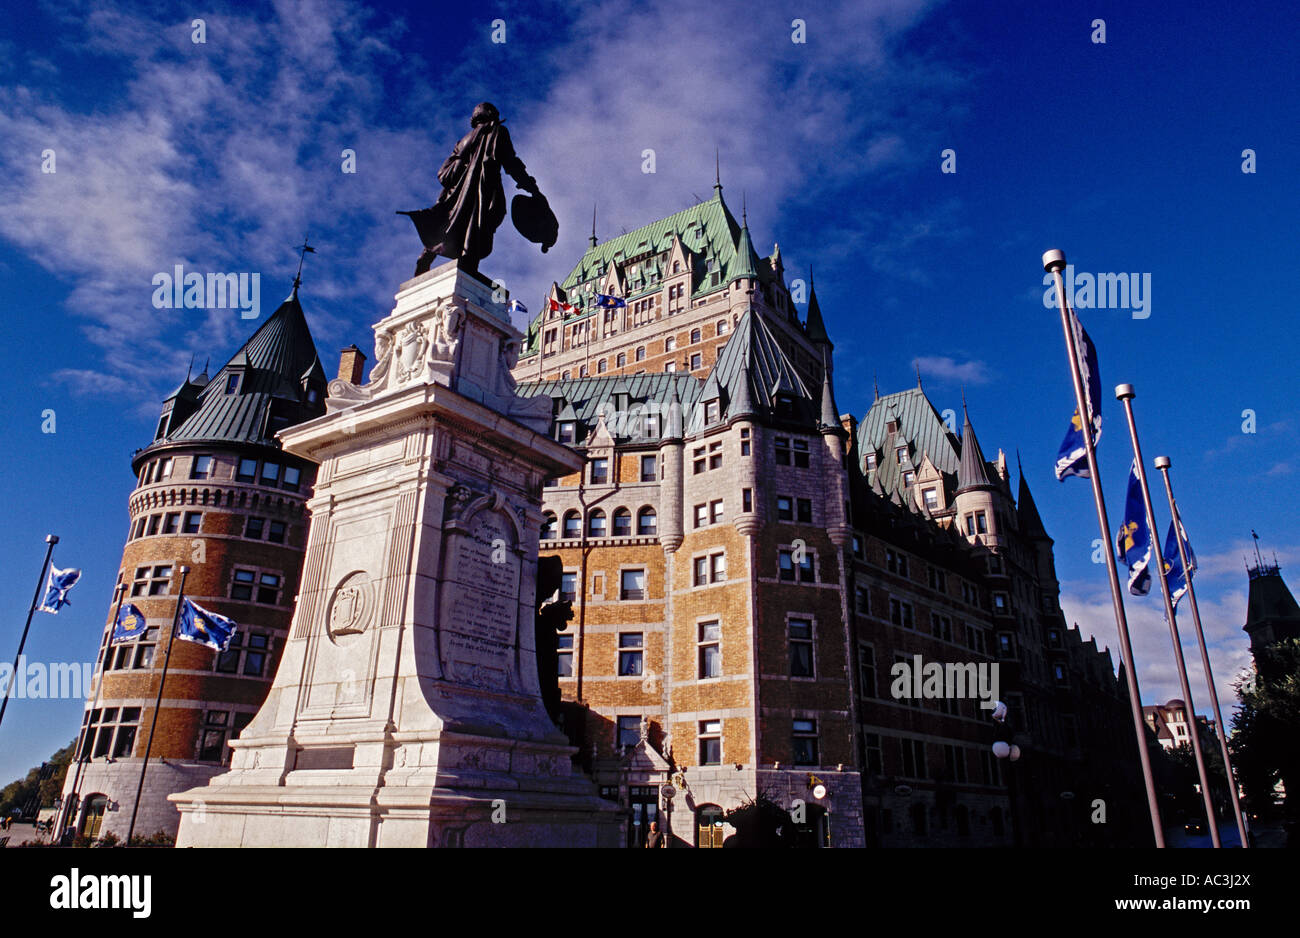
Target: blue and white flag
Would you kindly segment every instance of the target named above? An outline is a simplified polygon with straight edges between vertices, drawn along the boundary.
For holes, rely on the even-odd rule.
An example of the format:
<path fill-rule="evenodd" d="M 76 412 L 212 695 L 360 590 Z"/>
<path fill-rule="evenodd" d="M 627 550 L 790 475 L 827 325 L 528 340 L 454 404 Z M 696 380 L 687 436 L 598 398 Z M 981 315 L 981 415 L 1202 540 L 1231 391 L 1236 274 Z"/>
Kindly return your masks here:
<path fill-rule="evenodd" d="M 55 615 L 61 607 L 71 603 L 66 597 L 69 590 L 78 582 L 82 571 L 76 568 L 71 568 L 60 570 L 51 564 L 47 580 L 47 591 L 37 610 Z"/>
<path fill-rule="evenodd" d="M 1101 381 L 1095 346 L 1071 308 L 1069 317 L 1076 347 L 1080 354 L 1079 366 L 1085 397 L 1085 404 L 1090 415 L 1093 429 L 1092 441 L 1095 447 L 1101 436 L 1102 418 L 1100 410 L 1101 394 Z M 1083 433 L 1084 422 L 1076 408 L 1069 428 L 1059 451 L 1055 467 L 1057 480 L 1062 481 L 1069 476 L 1090 477 Z"/>
<path fill-rule="evenodd" d="M 602 308 L 609 309 L 622 308 L 626 307 L 626 302 L 624 299 L 610 295 L 597 293 L 596 305 Z"/>
<path fill-rule="evenodd" d="M 218 651 L 226 651 L 237 628 L 237 623 L 228 618 L 206 610 L 186 598 L 182 602 L 182 607 L 178 623 L 177 638 L 201 644 Z"/>
<path fill-rule="evenodd" d="M 123 603 L 119 608 L 111 638 L 111 644 L 135 640 L 145 633 L 147 625 L 144 615 L 132 603 Z"/>
<path fill-rule="evenodd" d="M 527 307 L 520 301 L 516 299 L 512 299 L 509 304 L 508 311 L 512 314 L 517 313 L 523 315 L 527 315 L 528 311 Z"/>
<path fill-rule="evenodd" d="M 1188 577 L 1184 575 L 1177 537 L 1181 536 L 1183 547 L 1187 555 L 1189 572 L 1194 575 L 1197 568 L 1197 562 L 1186 533 L 1180 522 L 1177 526 L 1178 532 L 1176 536 L 1175 523 L 1171 520 L 1164 552 L 1165 574 L 1175 611 L 1179 600 L 1189 590 Z"/>
<path fill-rule="evenodd" d="M 1152 551 L 1152 538 L 1145 511 L 1145 506 L 1135 460 L 1130 472 L 1123 524 L 1117 533 L 1116 540 L 1119 559 L 1129 567 L 1129 592 L 1134 595 L 1145 595 L 1150 591 L 1151 575 L 1149 568 Z"/>

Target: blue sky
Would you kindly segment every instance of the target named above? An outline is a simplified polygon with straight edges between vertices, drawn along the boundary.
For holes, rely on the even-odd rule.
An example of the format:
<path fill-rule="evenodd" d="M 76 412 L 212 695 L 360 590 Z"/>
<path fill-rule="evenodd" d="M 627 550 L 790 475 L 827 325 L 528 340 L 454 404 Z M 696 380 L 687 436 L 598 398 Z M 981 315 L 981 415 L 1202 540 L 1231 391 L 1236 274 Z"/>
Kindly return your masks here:
<path fill-rule="evenodd" d="M 287 294 L 304 232 L 320 252 L 307 260 L 302 299 L 328 372 L 349 342 L 371 351 L 370 325 L 384 315 L 419 251 L 412 229 L 394 210 L 429 205 L 436 195 L 435 172 L 480 99 L 495 101 L 561 222 L 561 241 L 545 256 L 505 227 L 485 268 L 532 308 L 581 254 L 596 201 L 599 236 L 610 237 L 708 197 L 719 149 L 725 198 L 738 211 L 743 193 L 757 249 L 779 242 L 791 280 L 815 266 L 818 294 L 836 350 L 837 403 L 860 417 L 870 405 L 873 373 L 885 392 L 912 385 L 915 361 L 938 409 L 959 408 L 962 386 L 986 456 L 1018 450 L 1056 551 L 1067 616 L 1115 649 L 1104 567 L 1090 562 L 1096 529 L 1086 482 L 1055 483 L 1050 469 L 1072 405 L 1057 314 L 1043 306 L 1041 252 L 1060 246 L 1080 271 L 1150 274 L 1150 317 L 1113 309 L 1079 310 L 1100 351 L 1108 423 L 1099 454 L 1114 525 L 1131 453 L 1111 387 L 1131 380 L 1146 456 L 1171 455 L 1182 511 L 1202 565 L 1197 582 L 1221 695 L 1247 659 L 1243 557 L 1253 528 L 1299 586 L 1300 539 L 1294 534 L 1297 368 L 1284 299 L 1294 281 L 1299 152 L 1295 15 L 1284 5 L 1181 5 L 916 2 L 374 5 L 307 1 L 249 5 L 42 3 L 0 14 L 0 292 L 9 402 L 4 408 L 0 656 L 11 660 L 49 531 L 61 535 L 55 563 L 85 568 L 69 610 L 37 618 L 25 653 L 32 662 L 89 660 L 103 624 L 126 531 L 131 452 L 149 441 L 161 398 L 183 378 L 191 352 L 219 367 L 255 325 L 232 310 L 154 310 L 151 277 L 180 263 L 193 270 L 261 273 L 263 317 Z M 16 700 L 0 730 L 0 784 L 74 737 L 82 702 Z M 1144 700 L 1177 695 L 1171 648 L 1156 595 L 1128 602 Z M 1206 694 L 1198 657 L 1189 660 L 1198 709 Z M 191 42 L 193 16 L 206 19 L 206 44 Z M 357 173 L 340 172 L 342 149 L 356 150 Z M 956 151 L 956 174 L 940 172 L 944 149 Z M 44 150 L 55 150 L 57 173 L 40 172 Z M 1095 18 L 1106 21 L 1106 44 L 1091 42 Z M 41 433 L 44 410 L 55 410 L 57 433 Z M 806 43 L 791 42 L 794 18 L 805 20 Z M 1257 172 L 1241 172 L 1245 148 L 1256 151 Z M 495 18 L 505 20 L 506 43 L 490 41 Z M 656 173 L 642 173 L 644 149 L 655 149 Z M 1255 412 L 1255 433 L 1242 433 L 1244 410 Z"/>

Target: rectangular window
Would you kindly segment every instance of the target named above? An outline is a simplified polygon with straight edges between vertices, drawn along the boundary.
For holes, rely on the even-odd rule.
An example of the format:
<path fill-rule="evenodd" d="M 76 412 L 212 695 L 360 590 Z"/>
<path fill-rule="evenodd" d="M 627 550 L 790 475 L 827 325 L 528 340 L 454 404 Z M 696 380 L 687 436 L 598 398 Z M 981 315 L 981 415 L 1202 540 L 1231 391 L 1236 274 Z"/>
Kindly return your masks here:
<path fill-rule="evenodd" d="M 903 602 L 892 597 L 889 601 L 890 607 L 890 617 L 893 624 L 907 628 L 914 628 L 914 613 L 912 604 Z"/>
<path fill-rule="evenodd" d="M 931 614 L 932 626 L 932 632 L 935 638 L 950 642 L 953 642 L 953 632 L 951 619 L 947 616 Z"/>
<path fill-rule="evenodd" d="M 707 426 L 716 423 L 719 418 L 719 401 L 715 399 L 705 402 L 705 422 Z M 698 370 L 701 366 L 700 362 L 701 356 L 697 353 L 691 356 L 691 366 L 692 370 Z"/>
<path fill-rule="evenodd" d="M 267 540 L 273 543 L 285 543 L 286 527 L 283 522 L 271 520 L 268 526 Z"/>
<path fill-rule="evenodd" d="M 884 774 L 883 763 L 883 752 L 880 734 L 866 733 L 863 735 L 864 755 L 864 767 L 869 774 L 880 775 Z"/>
<path fill-rule="evenodd" d="M 704 526 L 708 523 L 707 504 L 698 504 L 694 506 L 694 527 L 699 528 Z"/>
<path fill-rule="evenodd" d="M 270 648 L 269 635 L 258 633 L 249 633 L 247 637 L 248 650 L 246 651 L 243 672 L 247 676 L 260 677 L 264 676 L 266 661 Z"/>
<path fill-rule="evenodd" d="M 200 455 L 195 457 L 192 466 L 190 479 L 205 479 L 210 478 L 213 467 L 213 457 L 209 455 Z"/>
<path fill-rule="evenodd" d="M 721 720 L 706 720 L 699 723 L 700 765 L 720 765 L 722 760 Z"/>
<path fill-rule="evenodd" d="M 707 584 L 708 566 L 707 568 L 708 558 L 704 556 L 694 558 L 693 565 L 693 586 L 702 586 Z"/>
<path fill-rule="evenodd" d="M 557 673 L 560 678 L 573 677 L 573 662 L 574 634 L 558 634 L 557 639 Z"/>
<path fill-rule="evenodd" d="M 571 444 L 575 442 L 575 423 L 572 421 L 562 421 L 557 424 L 557 436 L 558 442 L 562 443 Z"/>
<path fill-rule="evenodd" d="M 147 530 L 148 536 L 154 536 L 159 532 L 162 516 L 160 515 L 154 515 L 149 518 L 148 532 Z"/>
<path fill-rule="evenodd" d="M 721 677 L 720 638 L 720 623 L 716 620 L 699 623 L 698 653 L 699 679 Z"/>
<path fill-rule="evenodd" d="M 692 463 L 693 469 L 693 474 L 700 474 L 706 471 L 706 451 L 705 447 L 697 447 L 693 449 L 693 459 Z"/>
<path fill-rule="evenodd" d="M 295 491 L 299 489 L 301 474 L 301 470 L 295 467 L 286 465 L 283 472 L 282 487 Z"/>
<path fill-rule="evenodd" d="M 809 719 L 793 719 L 792 724 L 792 734 L 793 764 L 798 765 L 818 765 L 818 741 L 816 721 Z"/>
<path fill-rule="evenodd" d="M 856 610 L 858 614 L 865 615 L 869 615 L 870 611 L 869 590 L 865 587 L 856 587 Z"/>
<path fill-rule="evenodd" d="M 808 468 L 809 464 L 809 446 L 807 440 L 799 440 L 797 439 L 793 441 L 793 456 L 794 466 L 798 468 Z"/>
<path fill-rule="evenodd" d="M 232 636 L 226 651 L 217 653 L 214 664 L 214 670 L 220 673 L 231 674 L 237 674 L 239 670 L 240 659 L 242 654 L 243 636 L 241 632 L 237 630 Z"/>
<path fill-rule="evenodd" d="M 561 573 L 560 596 L 560 600 L 565 601 L 572 602 L 576 600 L 576 582 L 577 572 L 566 571 Z"/>
<path fill-rule="evenodd" d="M 774 440 L 775 462 L 779 465 L 791 465 L 791 460 L 790 442 L 789 438 L 777 437 Z"/>
<path fill-rule="evenodd" d="M 722 499 L 711 501 L 709 506 L 710 514 L 710 524 L 718 524 L 722 522 L 724 518 L 724 504 Z"/>
<path fill-rule="evenodd" d="M 247 520 L 244 534 L 244 538 L 261 540 L 264 536 L 266 519 L 257 517 L 250 516 Z"/>
<path fill-rule="evenodd" d="M 641 600 L 645 598 L 645 580 L 646 574 L 644 568 L 634 570 L 621 570 L 621 585 L 620 598 L 624 600 Z"/>
<path fill-rule="evenodd" d="M 243 458 L 239 460 L 237 472 L 236 480 L 240 482 L 255 482 L 257 477 L 258 463 L 256 459 Z"/>
<path fill-rule="evenodd" d="M 797 512 L 797 521 L 804 523 L 812 523 L 812 514 L 811 499 L 800 498 L 796 500 Z"/>
<path fill-rule="evenodd" d="M 617 717 L 617 744 L 620 749 L 625 751 L 636 746 L 640 740 L 641 717 L 637 715 L 625 715 Z"/>
<path fill-rule="evenodd" d="M 202 516 L 200 512 L 186 512 L 184 517 L 183 532 L 188 534 L 199 533 Z"/>
<path fill-rule="evenodd" d="M 860 695 L 865 698 L 875 698 L 877 694 L 877 680 L 874 650 L 872 646 L 859 643 L 859 671 Z"/>
<path fill-rule="evenodd" d="M 777 496 L 777 514 L 778 520 L 785 521 L 793 521 L 793 508 L 792 499 L 787 496 Z"/>
<path fill-rule="evenodd" d="M 901 775 L 912 778 L 927 778 L 925 748 L 921 740 L 899 738 L 902 771 Z"/>
<path fill-rule="evenodd" d="M 170 593 L 170 581 L 172 573 L 172 567 L 168 565 L 153 566 L 148 586 L 147 595 L 151 596 L 164 595 Z"/>
<path fill-rule="evenodd" d="M 657 473 L 657 456 L 653 455 L 642 455 L 640 461 L 640 480 L 643 482 L 651 482 L 656 481 Z"/>
<path fill-rule="evenodd" d="M 750 432 L 749 428 L 741 428 L 740 432 L 741 442 L 741 455 L 747 457 L 751 455 L 751 447 Z"/>
<path fill-rule="evenodd" d="M 788 623 L 788 628 L 790 655 L 790 675 L 796 677 L 814 677 L 813 632 L 811 620 L 791 619 Z"/>
<path fill-rule="evenodd" d="M 174 463 L 173 457 L 166 457 L 159 462 L 158 481 L 170 479 L 172 475 Z"/>
<path fill-rule="evenodd" d="M 643 646 L 644 640 L 643 633 L 637 632 L 618 633 L 618 676 L 637 676 L 643 674 Z"/>
<path fill-rule="evenodd" d="M 937 510 L 939 505 L 937 492 L 937 488 L 925 488 L 922 493 L 924 504 L 927 509 L 931 511 Z"/>
<path fill-rule="evenodd" d="M 710 581 L 714 583 L 723 582 L 726 580 L 726 560 L 725 553 L 716 553 L 709 556 L 710 570 Z"/>
<path fill-rule="evenodd" d="M 719 469 L 722 465 L 722 441 L 709 444 L 709 469 L 714 470 Z"/>
<path fill-rule="evenodd" d="M 262 573 L 258 581 L 257 602 L 272 605 L 276 604 L 282 577 L 276 574 Z"/>
<path fill-rule="evenodd" d="M 179 526 L 179 520 L 180 516 L 178 512 L 167 512 L 164 517 L 164 521 L 162 531 L 163 534 L 172 534 L 177 533 Z"/>
<path fill-rule="evenodd" d="M 742 491 L 742 511 L 746 513 L 752 512 L 753 508 L 752 489 L 748 488 L 744 488 Z"/>
<path fill-rule="evenodd" d="M 590 483 L 595 484 L 606 484 L 608 481 L 608 474 L 609 462 L 607 458 L 598 458 L 591 461 Z"/>

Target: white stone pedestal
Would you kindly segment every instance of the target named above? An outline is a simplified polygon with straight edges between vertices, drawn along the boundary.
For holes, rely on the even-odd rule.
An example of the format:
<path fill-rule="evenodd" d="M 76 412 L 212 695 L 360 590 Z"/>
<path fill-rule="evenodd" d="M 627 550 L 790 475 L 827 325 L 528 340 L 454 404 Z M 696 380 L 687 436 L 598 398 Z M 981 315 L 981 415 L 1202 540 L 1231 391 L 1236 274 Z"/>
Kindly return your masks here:
<path fill-rule="evenodd" d="M 511 375 L 521 338 L 487 285 L 452 262 L 403 284 L 392 313 L 376 325 L 376 363 L 365 386 L 332 381 L 325 416 L 280 433 L 285 450 L 319 462 L 303 576 L 289 638 L 266 703 L 233 746 L 232 769 L 204 786 L 169 796 L 182 814 L 177 846 L 613 846 L 618 838 L 616 808 L 597 796 L 593 782 L 571 772 L 572 747 L 547 716 L 539 694 L 534 645 L 535 580 L 543 479 L 579 469 L 582 457 L 548 438 L 550 400 L 518 398 Z"/>

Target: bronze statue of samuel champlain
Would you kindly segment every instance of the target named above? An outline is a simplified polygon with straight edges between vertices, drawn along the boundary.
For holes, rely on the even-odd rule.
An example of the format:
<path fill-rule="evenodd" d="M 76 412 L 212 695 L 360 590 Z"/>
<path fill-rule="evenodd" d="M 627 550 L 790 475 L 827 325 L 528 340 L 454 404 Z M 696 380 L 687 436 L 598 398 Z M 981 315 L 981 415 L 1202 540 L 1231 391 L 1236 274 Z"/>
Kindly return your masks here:
<path fill-rule="evenodd" d="M 506 202 L 500 171 L 504 170 L 528 196 L 516 195 L 510 206 L 514 225 L 526 239 L 542 245 L 543 253 L 556 242 L 559 226 L 546 200 L 516 154 L 510 136 L 494 104 L 483 102 L 475 107 L 471 120 L 471 131 L 460 140 L 437 174 L 443 190 L 434 205 L 426 209 L 398 213 L 410 216 L 425 247 L 417 262 L 415 276 L 428 271 L 438 256 L 457 260 L 461 269 L 477 273 L 479 263 L 491 253 L 495 231 L 506 218 Z"/>

